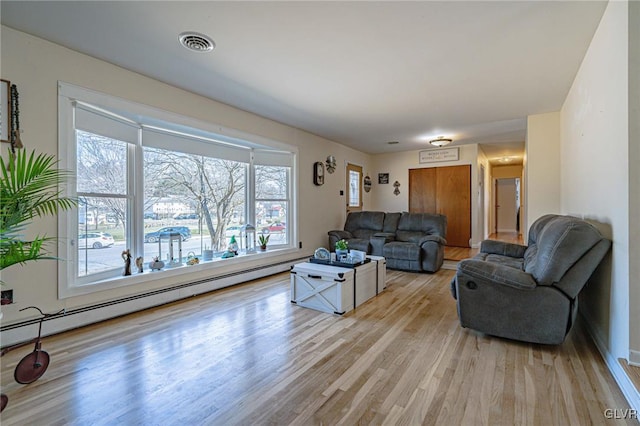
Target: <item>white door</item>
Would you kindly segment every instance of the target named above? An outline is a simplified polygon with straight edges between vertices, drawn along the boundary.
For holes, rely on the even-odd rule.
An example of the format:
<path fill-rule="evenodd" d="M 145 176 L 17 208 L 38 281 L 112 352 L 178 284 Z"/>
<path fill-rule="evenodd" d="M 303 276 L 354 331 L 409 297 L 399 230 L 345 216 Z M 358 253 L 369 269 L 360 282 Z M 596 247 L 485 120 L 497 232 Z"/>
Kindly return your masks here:
<path fill-rule="evenodd" d="M 496 179 L 496 228 L 497 232 L 517 232 L 517 217 L 518 211 L 517 207 L 518 201 L 516 183 L 516 178 Z"/>

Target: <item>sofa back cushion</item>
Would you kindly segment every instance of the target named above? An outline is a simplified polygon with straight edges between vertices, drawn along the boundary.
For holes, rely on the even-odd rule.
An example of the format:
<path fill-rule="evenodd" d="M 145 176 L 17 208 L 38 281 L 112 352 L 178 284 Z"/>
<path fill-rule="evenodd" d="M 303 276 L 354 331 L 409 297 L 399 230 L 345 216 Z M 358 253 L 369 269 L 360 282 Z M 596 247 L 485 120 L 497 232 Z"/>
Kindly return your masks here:
<path fill-rule="evenodd" d="M 397 229 L 399 220 L 401 216 L 401 212 L 393 212 L 391 213 L 385 213 L 384 221 L 383 226 L 383 232 L 388 233 L 395 233 Z"/>
<path fill-rule="evenodd" d="M 525 272 L 530 273 L 540 285 L 549 285 L 559 282 L 568 270 L 584 255 L 603 238 L 597 229 L 583 220 L 567 216 L 554 216 L 550 218 L 545 216 L 543 225 L 535 230 L 534 242 L 526 249 L 524 263 Z"/>
<path fill-rule="evenodd" d="M 353 212 L 349 213 L 346 220 L 344 229 L 353 234 L 356 238 L 369 239 L 374 234 L 378 232 L 382 232 L 385 213 L 381 212 L 369 211 L 363 211 L 361 212 Z"/>
<path fill-rule="evenodd" d="M 430 235 L 437 235 L 446 238 L 446 216 L 437 214 L 419 213 L 409 213 L 403 212 L 399 220 L 395 238 L 399 241 L 413 242 L 418 243 L 423 236 Z"/>

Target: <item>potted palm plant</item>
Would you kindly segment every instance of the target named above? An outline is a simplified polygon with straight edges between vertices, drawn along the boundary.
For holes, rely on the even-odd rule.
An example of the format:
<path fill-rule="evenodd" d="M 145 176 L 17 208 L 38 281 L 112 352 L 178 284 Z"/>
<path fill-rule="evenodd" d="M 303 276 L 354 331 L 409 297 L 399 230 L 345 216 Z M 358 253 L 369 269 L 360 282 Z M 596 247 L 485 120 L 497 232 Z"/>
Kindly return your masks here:
<path fill-rule="evenodd" d="M 59 210 L 68 210 L 77 204 L 76 199 L 64 196 L 61 187 L 72 175 L 70 171 L 57 169 L 57 162 L 54 155 L 29 153 L 19 149 L 16 154 L 6 162 L 4 158 L 0 157 L 0 270 L 16 264 L 23 264 L 29 261 L 48 259 L 57 259 L 49 253 L 48 244 L 57 238 L 39 234 L 31 239 L 26 238 L 23 233 L 26 227 L 33 218 L 49 215 L 56 215 Z"/>

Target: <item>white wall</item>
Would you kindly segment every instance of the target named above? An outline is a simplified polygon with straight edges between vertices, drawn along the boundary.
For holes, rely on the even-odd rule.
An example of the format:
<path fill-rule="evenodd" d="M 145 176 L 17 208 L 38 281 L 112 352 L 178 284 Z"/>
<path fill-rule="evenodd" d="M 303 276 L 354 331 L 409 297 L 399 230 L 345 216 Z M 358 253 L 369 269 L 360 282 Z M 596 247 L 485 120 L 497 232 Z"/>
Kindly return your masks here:
<path fill-rule="evenodd" d="M 531 224 L 542 215 L 552 213 L 560 213 L 560 170 L 561 165 L 560 154 L 560 112 L 547 113 L 529 116 L 527 122 L 527 129 L 525 145 L 526 156 L 525 179 L 525 187 L 524 200 L 526 222 L 522 228 L 525 236 Z"/>
<path fill-rule="evenodd" d="M 338 194 L 345 186 L 344 162 L 349 161 L 370 168 L 370 156 L 339 144 L 174 87 L 3 26 L 1 30 L 1 49 L 2 77 L 17 85 L 20 95 L 22 138 L 26 148 L 53 154 L 57 154 L 57 84 L 59 80 L 88 88 L 167 111 L 283 142 L 299 148 L 299 178 L 296 182 L 299 196 L 299 234 L 297 240 L 303 242 L 303 249 L 280 257 L 258 260 L 256 264 L 235 266 L 240 270 L 272 262 L 305 256 L 312 253 L 315 248 L 328 245 L 327 231 L 344 226 L 345 199 Z M 18 313 L 18 309 L 30 305 L 36 305 L 49 312 L 64 308 L 81 307 L 176 284 L 175 279 L 160 279 L 153 282 L 58 301 L 56 280 L 58 263 L 53 261 L 43 261 L 23 266 L 14 266 L 3 271 L 2 278 L 8 288 L 14 288 L 15 304 L 3 306 L 3 325 L 31 316 L 30 312 Z M 324 161 L 329 153 L 336 157 L 339 166 L 335 173 L 325 175 L 325 185 L 318 187 L 312 184 L 312 164 L 316 161 Z M 44 232 L 51 236 L 57 235 L 56 218 L 46 218 L 35 223 L 30 229 L 31 233 Z M 197 274 L 180 276 L 181 281 L 213 275 L 210 271 Z M 370 203 L 370 195 L 364 194 L 365 206 Z M 2 144 L 3 154 L 6 154 L 7 144 Z"/>
<path fill-rule="evenodd" d="M 378 154 L 373 156 L 372 171 L 371 175 L 373 182 L 371 193 L 371 210 L 390 212 L 399 211 L 408 211 L 408 185 L 409 169 L 432 167 L 440 167 L 466 164 L 471 165 L 472 211 L 472 244 L 477 245 L 483 239 L 477 222 L 478 214 L 477 192 L 473 189 L 478 187 L 478 145 L 461 145 L 459 151 L 459 161 L 453 161 L 430 163 L 419 163 L 419 151 L 409 151 L 385 154 Z M 389 173 L 389 184 L 378 184 L 378 173 Z M 397 180 L 400 184 L 400 194 L 396 196 L 393 192 L 393 183 Z"/>
<path fill-rule="evenodd" d="M 629 273 L 629 178 L 628 155 L 629 150 L 628 119 L 627 6 L 627 2 L 610 2 L 606 10 L 561 111 L 562 150 L 561 155 L 563 165 L 561 175 L 562 211 L 567 214 L 581 215 L 595 223 L 605 235 L 613 240 L 612 257 L 606 267 L 609 271 L 598 276 L 597 285 L 589 286 L 585 289 L 581 307 L 593 329 L 614 357 L 627 358 L 629 345 Z"/>
<path fill-rule="evenodd" d="M 640 158 L 638 150 L 638 76 L 640 72 L 637 50 L 631 56 L 636 62 L 629 63 L 629 42 L 638 50 L 638 27 L 640 23 L 640 12 L 634 2 L 610 1 L 561 111 L 562 150 L 561 198 L 563 212 L 582 215 L 596 225 L 613 243 L 612 250 L 580 296 L 580 309 L 588 324 L 589 329 L 609 368 L 633 408 L 640 409 L 640 392 L 621 368 L 618 359 L 626 359 L 636 363 L 640 362 L 640 352 L 637 345 L 640 341 L 638 275 L 639 233 L 638 166 Z"/>
<path fill-rule="evenodd" d="M 630 348 L 629 361 L 640 367 L 640 315 L 640 264 L 640 237 L 640 118 L 640 2 L 632 1 L 629 5 L 629 67 L 628 71 L 629 79 L 629 157 L 628 161 L 629 169 L 629 256 L 630 262 L 629 276 L 636 278 L 629 282 L 630 289 L 629 293 L 630 307 L 629 319 L 630 329 Z"/>

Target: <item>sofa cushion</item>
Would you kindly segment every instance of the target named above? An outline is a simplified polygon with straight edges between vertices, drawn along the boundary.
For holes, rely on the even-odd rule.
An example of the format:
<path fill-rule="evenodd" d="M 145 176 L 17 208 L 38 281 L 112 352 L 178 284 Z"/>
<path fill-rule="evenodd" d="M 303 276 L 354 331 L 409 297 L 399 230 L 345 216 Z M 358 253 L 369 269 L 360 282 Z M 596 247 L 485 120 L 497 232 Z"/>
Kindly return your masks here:
<path fill-rule="evenodd" d="M 402 213 L 398 212 L 393 212 L 391 213 L 386 213 L 384 219 L 383 228 L 382 232 L 387 233 L 395 233 L 397 229 L 399 220 Z"/>
<path fill-rule="evenodd" d="M 384 245 L 383 250 L 383 256 L 388 259 L 390 258 L 394 259 L 407 260 L 419 261 L 420 257 L 421 251 L 420 247 L 416 244 L 408 242 L 393 241 Z"/>
<path fill-rule="evenodd" d="M 364 239 L 357 238 L 353 238 L 348 240 L 348 249 L 351 250 L 358 250 L 370 253 L 370 241 L 368 238 Z"/>

